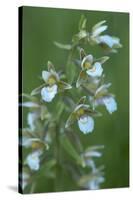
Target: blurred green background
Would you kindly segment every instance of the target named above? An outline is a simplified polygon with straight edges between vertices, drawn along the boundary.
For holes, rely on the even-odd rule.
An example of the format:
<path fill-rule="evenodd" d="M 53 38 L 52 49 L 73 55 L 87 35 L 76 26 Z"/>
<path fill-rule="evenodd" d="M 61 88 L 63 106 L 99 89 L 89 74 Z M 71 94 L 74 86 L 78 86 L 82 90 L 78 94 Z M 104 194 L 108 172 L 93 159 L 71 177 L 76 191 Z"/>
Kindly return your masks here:
<path fill-rule="evenodd" d="M 123 43 L 123 48 L 119 50 L 117 54 L 111 54 L 108 62 L 104 66 L 106 76 L 106 80 L 112 83 L 111 92 L 115 94 L 118 104 L 118 111 L 111 115 L 110 116 L 104 108 L 100 108 L 104 116 L 96 119 L 95 129 L 93 133 L 87 136 L 81 135 L 82 139 L 86 145 L 91 145 L 104 144 L 105 148 L 103 152 L 103 156 L 98 162 L 105 165 L 105 174 L 106 180 L 102 187 L 103 188 L 112 188 L 127 187 L 129 184 L 129 14 L 127 13 L 106 12 L 100 11 L 88 11 L 60 9 L 29 7 L 23 7 L 23 35 L 22 39 L 23 45 L 23 92 L 30 93 L 32 89 L 40 85 L 41 82 L 38 76 L 41 76 L 41 72 L 45 67 L 48 60 L 52 61 L 54 63 L 57 70 L 65 67 L 68 55 L 67 51 L 59 49 L 53 44 L 54 41 L 58 41 L 64 43 L 70 43 L 73 35 L 78 32 L 78 23 L 82 13 L 88 18 L 88 28 L 90 29 L 96 23 L 102 20 L 106 20 L 108 25 L 108 29 L 107 33 L 111 35 L 118 36 L 121 40 L 122 45 Z M 96 58 L 104 55 L 103 51 L 98 47 L 86 47 L 87 52 L 93 54 Z M 38 187 L 44 187 L 44 182 L 43 185 L 40 180 L 40 184 Z M 48 186 L 52 187 L 49 182 L 47 182 Z M 26 113 L 24 110 L 24 118 Z"/>

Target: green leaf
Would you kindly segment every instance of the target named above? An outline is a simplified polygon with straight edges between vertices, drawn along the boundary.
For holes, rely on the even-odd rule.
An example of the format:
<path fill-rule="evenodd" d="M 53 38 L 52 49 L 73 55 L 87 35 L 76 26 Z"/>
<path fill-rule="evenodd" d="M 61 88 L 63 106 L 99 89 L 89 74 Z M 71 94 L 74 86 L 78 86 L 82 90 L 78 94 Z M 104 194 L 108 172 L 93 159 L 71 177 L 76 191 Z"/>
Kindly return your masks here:
<path fill-rule="evenodd" d="M 87 20 L 84 15 L 82 15 L 79 22 L 79 31 L 86 28 L 86 27 Z"/>
<path fill-rule="evenodd" d="M 55 119 L 58 120 L 59 120 L 63 112 L 65 107 L 64 103 L 59 101 L 56 106 L 55 113 Z"/>
<path fill-rule="evenodd" d="M 41 176 L 43 175 L 50 178 L 55 178 L 55 174 L 56 176 L 54 168 L 56 164 L 56 160 L 54 159 L 52 159 L 48 161 L 43 161 L 45 162 L 41 165 L 42 167 L 40 169 L 39 174 L 40 172 Z"/>
<path fill-rule="evenodd" d="M 71 143 L 68 138 L 64 135 L 65 136 L 61 136 L 60 139 L 61 144 L 65 151 L 76 161 L 77 161 L 77 163 L 81 165 L 83 168 L 85 166 L 85 162 L 83 158 L 83 157 L 80 156 Z"/>
<path fill-rule="evenodd" d="M 69 117 L 65 125 L 65 128 L 67 128 L 73 124 L 76 120 L 77 118 L 76 117 L 76 113 L 74 112 L 72 112 Z"/>
<path fill-rule="evenodd" d="M 74 63 L 75 62 L 69 62 L 69 64 L 67 64 L 66 70 L 66 74 L 68 82 L 72 84 L 76 76 L 76 73 L 77 69 Z"/>
<path fill-rule="evenodd" d="M 41 106 L 41 111 L 40 116 L 41 120 L 47 119 L 51 116 L 50 115 L 46 107 L 47 106 Z"/>
<path fill-rule="evenodd" d="M 72 49 L 72 45 L 68 44 L 63 44 L 55 41 L 54 43 L 56 47 L 57 46 L 59 48 L 67 50 L 71 50 Z"/>
<path fill-rule="evenodd" d="M 32 89 L 31 96 L 32 96 L 40 93 L 42 88 L 47 85 L 45 83 L 41 85 L 33 90 Z"/>

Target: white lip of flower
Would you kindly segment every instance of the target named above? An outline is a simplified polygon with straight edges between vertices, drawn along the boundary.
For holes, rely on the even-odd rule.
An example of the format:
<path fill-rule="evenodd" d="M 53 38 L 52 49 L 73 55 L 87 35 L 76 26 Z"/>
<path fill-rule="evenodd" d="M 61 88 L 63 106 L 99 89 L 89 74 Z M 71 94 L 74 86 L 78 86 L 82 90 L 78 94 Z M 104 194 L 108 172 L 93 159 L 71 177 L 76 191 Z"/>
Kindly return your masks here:
<path fill-rule="evenodd" d="M 114 111 L 118 110 L 117 109 L 117 104 L 115 100 L 112 96 L 104 98 L 103 99 L 103 103 L 105 104 L 106 108 L 111 115 Z"/>
<path fill-rule="evenodd" d="M 102 75 L 103 69 L 100 63 L 99 62 L 95 62 L 97 63 L 94 63 L 93 68 L 86 71 L 87 74 L 93 77 L 100 77 Z"/>
<path fill-rule="evenodd" d="M 30 127 L 31 130 L 33 131 L 35 128 L 35 122 L 39 117 L 39 113 L 37 112 L 29 112 L 27 116 L 27 122 Z"/>
<path fill-rule="evenodd" d="M 94 128 L 94 121 L 92 117 L 88 116 L 84 116 L 80 117 L 80 119 L 78 121 L 78 125 L 80 130 L 85 134 L 92 132 Z"/>
<path fill-rule="evenodd" d="M 41 93 L 42 99 L 47 102 L 51 102 L 57 93 L 58 86 L 55 84 L 54 85 L 50 87 L 51 86 L 49 86 L 42 88 Z"/>
<path fill-rule="evenodd" d="M 104 43 L 111 48 L 113 48 L 114 45 L 120 45 L 120 39 L 115 37 L 112 37 L 108 35 L 102 35 L 104 36 L 99 36 L 98 39 L 99 44 L 100 43 Z"/>
<path fill-rule="evenodd" d="M 39 158 L 42 153 L 41 151 L 36 151 L 32 153 L 27 156 L 26 161 L 27 165 L 31 168 L 30 169 L 35 171 L 39 170 L 40 166 L 40 158 Z"/>

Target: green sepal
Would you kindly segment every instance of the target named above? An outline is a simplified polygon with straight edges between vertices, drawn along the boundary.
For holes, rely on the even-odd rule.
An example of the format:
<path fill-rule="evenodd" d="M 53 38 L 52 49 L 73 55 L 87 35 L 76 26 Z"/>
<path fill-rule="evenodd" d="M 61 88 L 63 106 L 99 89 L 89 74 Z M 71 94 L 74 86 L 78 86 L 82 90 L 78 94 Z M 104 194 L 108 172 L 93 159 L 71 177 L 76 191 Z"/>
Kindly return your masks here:
<path fill-rule="evenodd" d="M 87 75 L 86 71 L 82 70 L 80 73 L 76 83 L 76 86 L 77 88 L 81 86 L 80 85 L 84 84 L 87 80 L 88 79 L 88 75 Z"/>
<path fill-rule="evenodd" d="M 36 95 L 40 93 L 42 88 L 46 86 L 46 83 L 45 83 L 41 85 L 33 90 L 32 89 L 31 96 L 32 96 Z"/>
<path fill-rule="evenodd" d="M 98 62 L 102 64 L 106 62 L 109 58 L 108 56 L 105 56 L 94 60 L 94 62 Z"/>
<path fill-rule="evenodd" d="M 77 105 L 84 104 L 86 100 L 86 96 L 82 96 L 84 97 L 81 97 L 77 104 Z"/>
<path fill-rule="evenodd" d="M 99 112 L 95 110 L 89 109 L 91 108 L 85 108 L 87 109 L 83 109 L 85 110 L 85 114 L 86 114 L 93 117 L 99 117 L 103 115 Z"/>
<path fill-rule="evenodd" d="M 58 87 L 59 91 L 63 91 L 67 89 L 71 89 L 73 87 L 71 85 L 63 81 L 58 81 Z"/>
<path fill-rule="evenodd" d="M 76 121 L 77 117 L 75 112 L 72 112 L 66 122 L 65 127 L 66 128 L 68 128 L 70 126 Z"/>
<path fill-rule="evenodd" d="M 47 64 L 48 68 L 48 71 L 51 72 L 55 72 L 55 69 L 53 63 L 50 61 L 49 60 Z"/>
<path fill-rule="evenodd" d="M 86 27 L 87 20 L 84 15 L 81 15 L 81 17 L 79 23 L 79 31 L 87 28 Z"/>
<path fill-rule="evenodd" d="M 63 44 L 55 41 L 54 43 L 55 45 L 56 46 L 61 49 L 67 50 L 71 50 L 72 49 L 72 45 L 68 44 Z"/>
<path fill-rule="evenodd" d="M 92 27 L 92 33 L 94 31 L 106 22 L 106 20 L 102 20 L 104 21 L 101 21 L 96 24 Z"/>
<path fill-rule="evenodd" d="M 107 83 L 109 84 L 104 84 L 102 85 L 96 90 L 95 95 L 95 99 L 97 99 L 101 97 L 106 96 L 108 93 L 108 89 L 111 85 L 111 83 Z"/>
<path fill-rule="evenodd" d="M 80 51 L 80 60 L 84 60 L 83 59 L 86 55 L 86 54 L 83 48 L 81 48 Z"/>

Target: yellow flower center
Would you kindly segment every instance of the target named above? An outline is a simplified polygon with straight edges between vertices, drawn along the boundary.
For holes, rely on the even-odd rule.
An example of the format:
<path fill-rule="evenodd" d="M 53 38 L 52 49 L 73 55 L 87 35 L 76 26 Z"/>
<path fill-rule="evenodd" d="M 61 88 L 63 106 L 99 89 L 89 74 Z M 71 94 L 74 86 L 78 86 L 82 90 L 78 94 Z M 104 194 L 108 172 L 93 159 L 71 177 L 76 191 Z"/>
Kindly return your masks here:
<path fill-rule="evenodd" d="M 56 82 L 56 78 L 54 76 L 50 76 L 48 80 L 48 84 L 50 85 L 54 85 Z"/>
<path fill-rule="evenodd" d="M 87 69 L 89 69 L 91 67 L 91 63 L 89 62 L 85 62 L 84 64 L 84 68 Z"/>
<path fill-rule="evenodd" d="M 78 117 L 82 116 L 83 114 L 84 116 L 84 109 L 82 108 L 80 108 L 77 112 Z"/>

